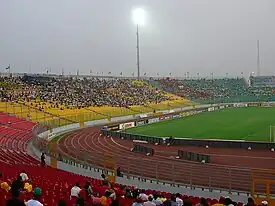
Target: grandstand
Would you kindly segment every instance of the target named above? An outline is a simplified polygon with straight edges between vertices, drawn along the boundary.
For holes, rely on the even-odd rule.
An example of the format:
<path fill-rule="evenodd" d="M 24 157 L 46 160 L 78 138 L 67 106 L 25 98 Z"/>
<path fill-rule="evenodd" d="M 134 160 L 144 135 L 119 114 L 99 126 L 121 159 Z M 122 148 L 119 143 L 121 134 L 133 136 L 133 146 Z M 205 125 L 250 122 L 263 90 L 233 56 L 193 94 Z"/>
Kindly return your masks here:
<path fill-rule="evenodd" d="M 25 169 L 32 180 L 33 188 L 41 186 L 43 193 L 41 202 L 48 206 L 57 204 L 58 200 L 63 199 L 71 203 L 69 195 L 71 189 L 76 181 L 83 185 L 87 181 L 91 182 L 93 191 L 97 194 L 102 194 L 103 181 L 98 179 L 67 172 L 57 169 L 57 162 L 62 160 L 66 163 L 77 165 L 84 162 L 83 168 L 89 169 L 87 163 L 103 167 L 101 161 L 106 154 L 97 155 L 95 148 L 100 148 L 100 140 L 93 148 L 89 147 L 88 142 L 100 138 L 99 131 L 95 133 L 89 132 L 93 130 L 81 130 L 79 141 L 83 138 L 88 138 L 88 133 L 94 136 L 86 141 L 85 150 L 69 145 L 65 146 L 55 144 L 59 141 L 58 136 L 52 144 L 44 144 L 46 139 L 40 139 L 44 147 L 37 148 L 36 142 L 38 134 L 42 134 L 48 129 L 52 134 L 52 129 L 63 125 L 76 124 L 102 119 L 110 120 L 115 117 L 130 115 L 132 119 L 136 114 L 149 113 L 156 115 L 159 111 L 173 112 L 173 109 L 198 105 L 192 101 L 202 103 L 256 101 L 273 100 L 274 90 L 266 87 L 251 87 L 243 78 L 235 79 L 219 79 L 179 80 L 167 79 L 144 81 L 135 81 L 128 79 L 115 79 L 83 78 L 77 79 L 47 76 L 26 76 L 24 77 L 1 77 L 0 106 L 0 170 L 3 174 L 3 180 L 10 185 L 21 170 Z M 120 190 L 121 184 L 115 183 L 112 187 L 121 205 L 131 205 L 135 200 L 135 195 L 126 196 L 126 189 Z M 50 167 L 41 168 L 40 163 L 34 156 L 35 150 L 43 148 L 49 157 Z M 144 191 L 147 195 L 158 194 L 159 199 L 170 199 L 175 195 L 171 193 L 148 189 Z M 247 174 L 243 179 L 243 186 L 238 186 L 240 176 L 237 177 L 230 187 L 234 187 L 249 190 L 250 186 L 250 179 Z M 144 176 L 146 169 L 136 167 L 138 161 L 126 164 L 119 155 L 117 160 L 120 165 L 128 165 Z M 185 163 L 191 176 L 193 171 L 195 176 L 200 174 L 203 165 L 191 166 Z M 195 196 L 182 194 L 178 198 L 185 200 L 189 199 L 195 205 L 200 202 L 200 198 Z M 167 176 L 166 170 L 171 168 L 163 166 L 159 171 L 158 178 L 166 180 Z M 1 188 L 0 193 L 1 205 L 11 195 Z M 210 205 L 223 202 L 225 198 L 206 198 Z M 115 155 L 115 147 L 106 140 L 106 144 L 101 146 L 106 149 L 112 148 L 111 154 Z M 28 200 L 32 197 L 32 193 L 25 192 L 20 195 L 21 200 Z M 152 166 L 159 167 L 163 162 L 154 163 L 150 160 L 146 160 L 148 167 Z M 180 181 L 181 177 L 180 172 L 184 168 L 177 167 L 178 176 L 173 182 Z M 210 182 L 212 187 L 219 185 L 228 174 L 224 172 L 225 177 L 219 182 Z M 95 155 L 87 157 L 87 150 L 93 150 Z M 219 171 L 228 171 L 220 166 L 214 174 L 218 175 Z M 35 148 L 31 149 L 29 144 L 34 136 L 35 138 L 33 142 Z M 119 148 L 118 150 L 121 154 L 128 154 Z M 100 195 L 91 199 L 99 201 Z M 136 189 L 132 186 L 128 186 L 131 191 Z M 210 168 L 207 174 L 211 177 Z M 208 179 L 204 182 L 209 185 Z M 89 202 L 88 197 L 83 197 Z M 105 140 L 109 136 L 103 136 Z M 240 201 L 238 205 L 244 205 Z M 123 169 L 124 174 L 128 171 Z M 70 137 L 73 138 L 73 132 Z M 66 158 L 68 156 L 74 158 Z"/>

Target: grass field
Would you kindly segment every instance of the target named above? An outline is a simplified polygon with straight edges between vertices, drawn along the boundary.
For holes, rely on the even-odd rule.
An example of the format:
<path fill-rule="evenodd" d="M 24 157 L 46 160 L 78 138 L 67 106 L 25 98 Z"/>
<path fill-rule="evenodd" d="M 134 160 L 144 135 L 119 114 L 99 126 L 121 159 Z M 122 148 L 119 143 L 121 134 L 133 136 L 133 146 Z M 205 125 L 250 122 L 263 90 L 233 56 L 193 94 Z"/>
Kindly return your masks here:
<path fill-rule="evenodd" d="M 149 125 L 132 128 L 127 130 L 128 133 L 152 136 L 168 137 L 173 136 L 173 137 L 211 139 L 241 140 L 254 141 L 270 141 L 270 127 L 271 125 L 275 126 L 275 108 L 259 108 L 232 108 L 211 112 L 206 112 L 184 118 L 165 121 Z"/>

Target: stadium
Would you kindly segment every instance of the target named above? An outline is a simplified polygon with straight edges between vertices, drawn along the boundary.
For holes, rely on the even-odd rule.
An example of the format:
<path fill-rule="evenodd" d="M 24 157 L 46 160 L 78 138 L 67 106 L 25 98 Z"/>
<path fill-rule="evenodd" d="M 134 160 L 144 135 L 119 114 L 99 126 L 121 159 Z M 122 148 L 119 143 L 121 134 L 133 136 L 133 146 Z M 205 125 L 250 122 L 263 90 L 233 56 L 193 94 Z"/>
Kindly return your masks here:
<path fill-rule="evenodd" d="M 275 206 L 275 112 L 274 39 L 275 31 L 273 22 L 275 1 L 192 1 L 172 0 L 130 1 L 126 0 L 108 1 L 4 1 L 0 3 L 1 44 L 0 49 L 0 206 Z"/>
<path fill-rule="evenodd" d="M 105 99 L 96 94 L 91 101 L 81 101 L 81 96 L 76 97 L 81 104 L 69 104 L 61 98 L 64 94 L 60 86 L 60 94 L 55 96 L 55 102 L 49 100 L 50 94 L 48 88 L 59 87 L 58 85 L 65 85 L 69 77 L 38 75 L 18 75 L 11 77 L 1 77 L 1 169 L 6 184 L 12 185 L 12 180 L 21 170 L 25 170 L 31 178 L 33 185 L 37 185 L 47 192 L 41 200 L 46 205 L 54 205 L 61 199 L 70 202 L 69 192 L 77 180 L 83 185 L 87 180 L 93 184 L 93 190 L 100 196 L 93 196 L 93 201 L 100 201 L 102 179 L 100 174 L 105 174 L 115 191 L 123 185 L 134 191 L 137 185 L 146 195 L 157 194 L 159 198 L 171 199 L 176 192 L 182 194 L 178 198 L 190 201 L 194 205 L 200 202 L 200 198 L 203 194 L 209 204 L 214 205 L 224 200 L 223 196 L 230 196 L 241 206 L 249 195 L 259 202 L 265 199 L 272 203 L 274 169 L 275 147 L 274 124 L 274 90 L 259 85 L 248 85 L 246 79 L 218 79 L 208 80 L 148 79 L 140 80 L 109 77 L 100 78 L 88 77 L 76 77 L 72 85 L 90 85 L 81 87 L 82 91 L 96 87 L 98 92 L 105 94 Z M 213 88 L 222 88 L 227 91 L 223 96 L 218 92 L 208 96 L 220 96 L 220 98 L 208 98 L 196 91 L 210 80 Z M 123 205 L 130 205 L 136 200 L 130 197 L 126 198 L 118 195 L 116 199 Z M 46 156 L 47 167 L 41 167 L 39 161 L 42 151 Z M 128 101 L 119 106 L 113 106 L 121 101 L 113 91 L 115 90 Z M 183 84 L 193 88 L 188 94 L 182 94 L 185 90 L 178 91 Z M 137 91 L 149 93 L 141 99 L 130 91 Z M 25 200 L 31 198 L 32 193 L 26 192 L 19 197 Z M 102 83 L 116 86 L 103 92 Z M 269 81 L 271 77 L 252 77 Z M 65 89 L 73 91 L 74 87 L 68 85 Z M 87 196 L 86 203 L 94 204 Z M 37 86 L 35 90 L 31 90 L 34 82 Z M 7 193 L 1 199 L 9 198 Z M 108 95 L 113 96 L 110 102 Z M 233 90 L 239 84 L 238 90 Z M 170 87 L 171 82 L 176 86 Z M 263 95 L 256 95 L 259 91 Z M 68 98 L 66 101 L 74 102 Z M 43 171 L 43 175 L 37 175 Z"/>

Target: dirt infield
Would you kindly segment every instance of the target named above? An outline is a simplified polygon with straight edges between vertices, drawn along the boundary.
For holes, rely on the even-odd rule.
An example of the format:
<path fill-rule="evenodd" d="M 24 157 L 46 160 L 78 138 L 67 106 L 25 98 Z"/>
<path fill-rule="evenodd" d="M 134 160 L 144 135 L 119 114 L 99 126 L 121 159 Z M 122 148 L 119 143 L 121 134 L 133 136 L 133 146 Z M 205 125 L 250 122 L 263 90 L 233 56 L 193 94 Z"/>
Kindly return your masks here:
<path fill-rule="evenodd" d="M 100 134 L 100 127 L 90 127 L 70 133 L 59 141 L 58 147 L 61 153 L 97 166 L 103 166 L 103 160 L 106 153 L 113 155 L 115 161 L 121 168 L 122 172 L 134 175 L 177 183 L 186 184 L 190 186 L 197 185 L 212 188 L 220 188 L 230 190 L 237 190 L 249 192 L 251 189 L 251 168 L 266 169 L 275 169 L 275 165 L 273 163 L 275 159 L 275 152 L 267 151 L 253 151 L 234 149 L 208 148 L 173 146 L 160 146 L 151 145 L 155 150 L 155 156 L 149 157 L 131 152 L 133 143 L 128 140 L 124 140 L 117 138 L 108 137 Z M 211 155 L 211 164 L 203 164 L 175 159 L 178 149 L 203 153 Z"/>

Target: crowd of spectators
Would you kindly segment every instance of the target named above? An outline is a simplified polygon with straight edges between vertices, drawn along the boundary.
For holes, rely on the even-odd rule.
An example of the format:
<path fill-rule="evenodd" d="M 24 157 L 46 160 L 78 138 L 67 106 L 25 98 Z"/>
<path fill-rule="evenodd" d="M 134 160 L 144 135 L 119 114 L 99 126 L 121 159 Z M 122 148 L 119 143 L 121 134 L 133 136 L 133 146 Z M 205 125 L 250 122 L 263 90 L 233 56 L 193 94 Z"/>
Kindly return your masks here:
<path fill-rule="evenodd" d="M 216 98 L 214 99 L 225 98 L 229 98 L 241 96 L 270 96 L 275 95 L 275 91 L 273 88 L 267 87 L 258 88 L 254 87 L 250 87 L 244 78 L 234 78 L 212 79 L 186 79 L 182 80 L 166 78 L 167 79 L 163 79 L 157 80 L 157 84 L 159 88 L 168 92 L 173 93 L 186 98 L 191 99 L 209 99 Z"/>
<path fill-rule="evenodd" d="M 84 78 L 62 77 L 31 76 L 30 76 L 25 76 L 21 77 L 0 77 L 0 101 L 28 101 L 40 100 L 44 102 L 49 102 L 55 104 L 57 106 L 61 105 L 67 107 L 74 107 L 105 106 L 114 106 L 127 107 L 135 105 L 144 105 L 152 103 L 159 103 L 171 99 L 165 93 L 151 86 L 144 82 L 140 82 L 127 79 L 109 78 Z"/>
<path fill-rule="evenodd" d="M 243 203 L 233 201 L 228 197 L 222 197 L 218 200 L 212 201 L 203 197 L 195 201 L 191 198 L 178 193 L 174 194 L 167 193 L 164 196 L 161 192 L 153 191 L 148 192 L 148 190 L 140 189 L 136 187 L 129 187 L 122 185 L 114 184 L 108 181 L 108 180 L 103 173 L 102 176 L 103 180 L 101 185 L 93 185 L 88 181 L 81 186 L 79 182 L 76 182 L 68 191 L 67 198 L 62 198 L 55 204 L 59 206 L 91 206 L 93 205 L 110 206 L 164 206 L 236 206 L 243 205 Z M 38 186 L 33 189 L 31 180 L 29 178 L 27 172 L 23 170 L 16 179 L 11 182 L 11 187 L 3 178 L 2 173 L 0 173 L 0 200 L 1 205 L 12 206 L 43 206 L 43 194 L 42 189 Z M 255 206 L 254 200 L 249 197 L 246 206 Z M 32 195 L 24 195 L 29 197 L 30 198 L 26 200 L 21 199 L 24 194 L 32 194 Z M 261 206 L 268 206 L 268 201 L 262 201 Z"/>

